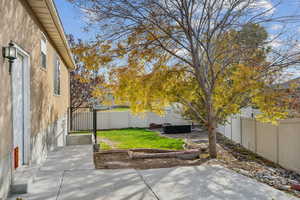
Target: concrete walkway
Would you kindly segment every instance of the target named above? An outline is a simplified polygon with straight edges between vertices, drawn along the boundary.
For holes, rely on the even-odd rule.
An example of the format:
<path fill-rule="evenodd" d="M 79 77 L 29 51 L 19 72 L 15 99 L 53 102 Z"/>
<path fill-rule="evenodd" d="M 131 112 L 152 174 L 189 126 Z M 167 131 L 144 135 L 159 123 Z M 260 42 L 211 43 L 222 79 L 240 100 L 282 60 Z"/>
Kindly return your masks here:
<path fill-rule="evenodd" d="M 95 170 L 93 166 L 92 157 L 92 146 L 69 146 L 50 153 L 46 161 L 40 169 L 33 184 L 29 186 L 29 193 L 24 195 L 18 196 L 26 200 L 251 200 L 296 200 L 296 198 L 251 179 L 219 166 L 213 166 L 205 165 L 194 167 L 184 167 L 160 169 L 142 170 L 136 170 L 132 169 L 124 170 Z M 13 196 L 10 200 L 15 200 L 17 196 Z"/>

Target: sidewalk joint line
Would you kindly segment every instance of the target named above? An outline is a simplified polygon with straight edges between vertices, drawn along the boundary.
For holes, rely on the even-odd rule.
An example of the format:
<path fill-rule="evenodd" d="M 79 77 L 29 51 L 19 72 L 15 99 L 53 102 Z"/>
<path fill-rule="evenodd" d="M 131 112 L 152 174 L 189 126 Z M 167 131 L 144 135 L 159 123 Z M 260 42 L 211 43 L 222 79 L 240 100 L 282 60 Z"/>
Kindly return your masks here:
<path fill-rule="evenodd" d="M 58 200 L 59 196 L 61 192 L 64 179 L 65 174 L 65 170 L 64 170 L 61 177 L 60 182 L 59 188 L 57 193 L 56 200 Z"/>
<path fill-rule="evenodd" d="M 146 181 L 142 175 L 143 174 L 139 174 L 141 173 L 137 170 L 135 170 L 144 183 L 147 187 L 153 194 L 157 200 L 160 200 L 158 196 L 151 187 Z"/>

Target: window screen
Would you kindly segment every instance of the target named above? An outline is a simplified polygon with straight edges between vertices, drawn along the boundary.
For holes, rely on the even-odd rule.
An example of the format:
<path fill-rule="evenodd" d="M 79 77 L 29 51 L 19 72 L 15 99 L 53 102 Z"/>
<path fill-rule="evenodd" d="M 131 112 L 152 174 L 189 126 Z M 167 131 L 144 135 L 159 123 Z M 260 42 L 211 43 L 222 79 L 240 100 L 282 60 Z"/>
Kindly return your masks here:
<path fill-rule="evenodd" d="M 54 66 L 55 64 L 54 69 L 54 93 L 55 95 L 59 95 L 61 94 L 60 87 L 60 63 L 61 65 L 59 57 L 57 55 L 55 58 Z"/>
<path fill-rule="evenodd" d="M 41 53 L 40 57 L 41 67 L 46 68 L 47 68 L 47 46 L 45 37 L 43 36 L 41 40 Z"/>

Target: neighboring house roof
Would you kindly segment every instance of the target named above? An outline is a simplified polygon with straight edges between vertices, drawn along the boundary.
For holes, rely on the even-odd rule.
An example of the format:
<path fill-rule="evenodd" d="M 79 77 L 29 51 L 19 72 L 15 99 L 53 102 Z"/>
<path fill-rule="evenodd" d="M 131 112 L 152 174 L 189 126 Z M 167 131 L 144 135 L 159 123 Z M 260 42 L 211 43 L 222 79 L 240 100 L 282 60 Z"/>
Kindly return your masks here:
<path fill-rule="evenodd" d="M 53 0 L 27 0 L 27 1 L 30 6 L 47 33 L 47 34 L 53 42 L 58 52 L 69 69 L 73 69 L 75 68 L 75 64 L 64 30 L 54 3 Z"/>

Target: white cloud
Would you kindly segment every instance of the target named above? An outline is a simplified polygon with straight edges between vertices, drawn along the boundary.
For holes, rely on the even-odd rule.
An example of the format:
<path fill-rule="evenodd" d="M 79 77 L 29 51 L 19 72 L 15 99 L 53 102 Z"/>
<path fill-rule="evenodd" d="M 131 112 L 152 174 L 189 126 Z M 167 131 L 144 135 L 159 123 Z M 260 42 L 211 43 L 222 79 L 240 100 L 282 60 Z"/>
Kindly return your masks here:
<path fill-rule="evenodd" d="M 270 28 L 273 30 L 279 30 L 283 28 L 283 25 L 277 24 L 274 25 Z M 300 29 L 299 30 L 300 32 Z"/>
<path fill-rule="evenodd" d="M 253 5 L 254 8 L 262 9 L 262 11 L 266 11 L 266 15 L 270 15 L 273 14 L 276 10 L 276 8 L 275 8 L 270 0 L 260 0 L 256 1 Z"/>
<path fill-rule="evenodd" d="M 274 48 L 278 48 L 282 45 L 280 41 L 276 40 L 272 40 L 274 41 L 271 41 L 270 45 Z"/>
<path fill-rule="evenodd" d="M 80 8 L 80 10 L 83 15 L 83 20 L 88 23 L 90 23 L 92 21 L 96 21 L 98 18 L 97 14 L 94 12 L 88 9 L 82 8 Z"/>
<path fill-rule="evenodd" d="M 278 38 L 277 39 L 274 35 L 270 35 L 269 42 L 270 40 L 270 46 L 274 48 L 278 48 L 282 46 L 283 45 L 283 41 Z"/>
<path fill-rule="evenodd" d="M 300 77 L 300 68 L 298 67 L 292 67 L 285 69 L 282 75 L 281 80 L 282 78 L 281 82 L 286 82 Z"/>
<path fill-rule="evenodd" d="M 265 12 L 264 15 L 269 16 L 267 15 L 272 15 L 276 10 L 276 8 L 275 8 L 270 0 L 256 0 L 248 4 L 248 2 L 241 2 L 237 8 L 238 9 L 240 9 L 247 5 L 250 8 L 258 12 L 256 13 L 259 14 Z"/>

